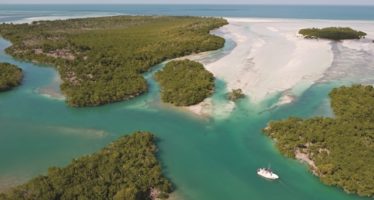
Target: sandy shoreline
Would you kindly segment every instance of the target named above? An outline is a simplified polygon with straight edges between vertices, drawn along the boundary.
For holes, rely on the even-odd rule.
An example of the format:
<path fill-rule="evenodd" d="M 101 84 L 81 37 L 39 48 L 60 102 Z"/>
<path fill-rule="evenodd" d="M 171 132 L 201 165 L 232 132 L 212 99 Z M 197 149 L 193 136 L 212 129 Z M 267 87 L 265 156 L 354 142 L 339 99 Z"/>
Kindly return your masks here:
<path fill-rule="evenodd" d="M 23 183 L 28 179 L 24 177 L 30 177 L 25 175 L 26 176 L 1 176 L 0 179 L 0 193 L 8 191 L 10 189 L 15 186 L 19 185 Z"/>
<path fill-rule="evenodd" d="M 48 85 L 38 88 L 36 92 L 45 97 L 58 100 L 65 100 L 66 98 L 62 93 L 60 89 L 60 86 L 63 82 L 58 72 L 57 71 L 56 75 L 51 83 Z"/>
<path fill-rule="evenodd" d="M 297 34 L 298 29 L 312 27 L 345 26 L 364 31 L 368 34 L 366 40 L 343 41 L 340 45 L 353 51 L 363 52 L 369 55 L 374 55 L 374 21 L 341 20 L 294 19 L 250 18 L 226 18 L 230 23 L 212 33 L 234 42 L 236 46 L 224 55 L 217 56 L 214 52 L 208 52 L 187 56 L 179 59 L 186 58 L 199 61 L 205 64 L 206 69 L 213 73 L 215 77 L 225 82 L 227 87 L 227 91 L 240 88 L 248 97 L 251 103 L 258 104 L 280 93 L 279 102 L 272 106 L 278 106 L 291 103 L 306 90 L 314 84 L 323 79 L 329 72 L 328 70 L 336 60 L 332 47 L 334 42 L 326 40 L 306 40 Z M 228 101 L 216 101 L 214 96 L 199 104 L 182 108 L 202 117 L 209 117 L 222 114 L 227 115 L 235 108 L 235 103 Z M 27 18 L 16 22 L 20 23 L 29 23 L 36 20 L 49 20 L 105 16 L 91 13 L 85 16 L 56 16 Z M 41 94 L 51 98 L 65 99 L 54 87 L 39 88 Z"/>
<path fill-rule="evenodd" d="M 229 90 L 238 88 L 242 89 L 244 93 L 250 97 L 252 102 L 256 103 L 260 102 L 270 95 L 290 89 L 294 86 L 302 81 L 307 81 L 312 82 L 322 77 L 324 71 L 331 65 L 333 59 L 333 55 L 328 41 L 306 40 L 297 35 L 297 31 L 304 26 L 287 22 L 268 22 L 239 19 L 235 19 L 229 18 L 230 24 L 224 28 L 228 29 L 234 40 L 238 44 L 231 54 L 215 62 L 208 65 L 207 69 L 220 78 L 226 81 Z"/>
<path fill-rule="evenodd" d="M 311 40 L 305 39 L 297 34 L 299 29 L 311 27 L 344 26 L 351 27 L 368 33 L 367 40 L 354 40 L 341 42 L 343 46 L 358 51 L 364 51 L 374 56 L 374 44 L 369 42 L 374 38 L 374 21 L 368 21 L 314 20 L 285 19 L 230 18 L 226 18 L 230 23 L 219 30 L 224 33 L 223 38 L 232 40 L 237 44 L 231 52 L 223 57 L 205 65 L 206 69 L 213 73 L 215 77 L 227 82 L 227 90 L 237 89 L 241 89 L 249 98 L 252 103 L 257 104 L 278 93 L 282 94 L 277 105 L 281 105 L 290 103 L 304 92 L 304 91 L 324 77 L 326 72 L 333 64 L 335 57 L 332 47 L 334 42 L 327 40 Z M 205 101 L 200 104 L 190 107 L 189 110 L 199 115 L 213 115 L 216 105 L 212 105 L 211 101 Z M 296 87 L 298 91 L 294 91 Z M 225 105 L 217 105 L 221 107 Z"/>

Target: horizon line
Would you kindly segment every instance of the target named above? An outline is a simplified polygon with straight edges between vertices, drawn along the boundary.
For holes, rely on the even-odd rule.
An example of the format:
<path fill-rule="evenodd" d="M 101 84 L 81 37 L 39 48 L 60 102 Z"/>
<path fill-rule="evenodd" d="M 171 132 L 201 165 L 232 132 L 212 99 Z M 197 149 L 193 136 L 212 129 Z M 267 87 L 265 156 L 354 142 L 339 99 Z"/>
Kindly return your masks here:
<path fill-rule="evenodd" d="M 201 4 L 195 3 L 39 3 L 35 2 L 37 3 L 0 3 L 0 5 L 243 5 L 248 6 L 252 5 L 257 6 L 374 6 L 374 2 L 373 4 L 291 4 L 287 3 L 281 4 L 270 4 L 250 3 L 246 4 L 240 3 L 205 3 Z"/>

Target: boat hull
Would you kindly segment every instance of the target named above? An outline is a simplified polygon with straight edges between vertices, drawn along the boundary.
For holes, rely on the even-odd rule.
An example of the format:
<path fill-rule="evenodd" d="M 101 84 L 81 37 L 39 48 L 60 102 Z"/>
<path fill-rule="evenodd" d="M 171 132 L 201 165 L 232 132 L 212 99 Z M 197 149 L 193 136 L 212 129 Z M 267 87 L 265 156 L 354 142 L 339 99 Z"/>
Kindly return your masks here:
<path fill-rule="evenodd" d="M 262 177 L 270 180 L 274 180 L 279 179 L 279 176 L 277 174 L 270 172 L 262 170 L 258 170 L 260 171 L 257 171 L 257 174 Z"/>

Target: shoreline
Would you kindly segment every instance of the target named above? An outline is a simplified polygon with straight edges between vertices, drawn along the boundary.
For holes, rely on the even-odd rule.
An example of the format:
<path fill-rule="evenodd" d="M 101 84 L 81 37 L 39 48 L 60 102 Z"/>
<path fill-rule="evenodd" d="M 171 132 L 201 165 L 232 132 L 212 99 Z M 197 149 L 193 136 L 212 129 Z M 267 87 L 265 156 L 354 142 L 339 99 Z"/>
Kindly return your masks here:
<path fill-rule="evenodd" d="M 258 103 L 266 99 L 269 95 L 273 95 L 278 92 L 282 92 L 291 89 L 298 84 L 308 81 L 312 82 L 319 79 L 331 64 L 333 60 L 331 49 L 327 41 L 317 41 L 307 40 L 297 37 L 297 33 L 299 25 L 292 25 L 276 22 L 254 22 L 250 20 L 239 20 L 228 19 L 230 24 L 224 27 L 228 33 L 228 37 L 232 38 L 238 45 L 233 50 L 229 55 L 206 66 L 216 77 L 225 80 L 227 84 L 228 90 L 237 89 L 242 89 L 243 93 L 250 97 L 252 102 Z M 317 69 L 313 66 L 320 66 Z"/>
<path fill-rule="evenodd" d="M 22 178 L 14 176 L 7 176 L 5 177 L 1 177 L 0 180 L 0 194 L 9 190 L 15 186 L 19 185 L 25 182 L 26 182 L 27 179 L 23 180 Z M 24 177 L 26 176 L 21 176 Z"/>
<path fill-rule="evenodd" d="M 60 100 L 64 101 L 66 98 L 66 96 L 60 91 L 60 87 L 63 82 L 63 81 L 60 76 L 60 75 L 56 69 L 56 74 L 50 84 L 42 87 L 37 88 L 36 91 L 39 94 L 45 97 L 52 99 Z"/>
<path fill-rule="evenodd" d="M 26 94 L 24 102 L 34 103 L 45 102 L 48 109 L 58 111 L 58 118 L 49 115 L 54 112 L 43 112 L 35 117 L 35 125 L 51 124 L 78 127 L 92 124 L 96 128 L 102 128 L 113 132 L 113 137 L 118 137 L 122 132 L 124 126 L 126 130 L 140 127 L 152 130 L 160 137 L 160 155 L 166 175 L 176 181 L 177 193 L 186 198 L 205 199 L 203 198 L 222 199 L 253 197 L 261 199 L 267 199 L 274 193 L 278 192 L 280 197 L 289 198 L 299 196 L 312 199 L 316 198 L 337 199 L 357 199 L 352 195 L 346 195 L 341 191 L 334 188 L 325 187 L 312 176 L 304 165 L 284 159 L 273 149 L 259 132 L 261 126 L 265 125 L 269 115 L 258 116 L 249 108 L 239 109 L 226 121 L 211 121 L 204 123 L 196 117 L 190 118 L 195 114 L 185 110 L 187 118 L 174 112 L 180 112 L 174 108 L 167 110 L 147 103 L 152 104 L 159 100 L 157 91 L 151 90 L 150 92 L 137 98 L 131 102 L 103 108 L 83 110 L 74 109 L 74 112 L 62 105 L 63 102 L 57 102 L 47 103 L 51 100 L 38 98 L 29 98 Z M 21 145 L 13 145 L 8 148 L 26 149 L 22 155 L 36 157 L 40 154 L 44 160 L 58 161 L 59 157 L 53 156 L 63 152 L 65 157 L 69 157 L 69 148 L 81 155 L 81 150 L 87 149 L 96 143 L 72 137 L 68 140 L 61 137 L 50 136 L 47 132 L 54 132 L 55 128 L 48 131 L 40 129 L 36 134 L 28 136 L 36 141 L 45 141 L 50 143 L 53 148 L 44 155 L 45 151 L 32 153 L 39 146 L 31 146 L 27 148 Z M 273 165 L 279 167 L 278 171 L 283 172 L 286 185 L 270 183 L 258 178 L 255 173 L 247 173 L 257 168 L 261 159 L 257 158 L 270 158 Z M 289 114 L 296 110 L 303 115 L 308 115 L 315 102 L 319 103 L 320 96 L 314 97 L 304 101 L 305 108 L 297 103 L 291 105 L 289 109 L 282 109 L 269 114 L 270 117 Z M 10 112 L 13 104 L 17 108 L 17 102 L 5 99 L 6 111 L 12 115 L 4 115 L 5 124 L 16 116 L 21 120 L 27 120 L 28 116 L 38 112 L 37 108 L 21 109 Z M 21 125 L 25 122 L 17 122 L 8 130 L 26 133 L 33 129 Z M 20 157 L 12 151 L 4 151 L 11 153 L 4 157 L 4 161 Z M 3 142 L 5 150 L 8 149 L 7 144 L 17 144 L 18 138 Z M 228 183 L 229 189 L 215 190 L 221 187 L 220 180 Z M 23 170 L 30 171 L 34 168 L 38 168 L 42 164 L 28 163 L 33 164 Z M 16 165 L 11 162 L 4 162 L 4 165 L 13 171 Z M 149 107 L 133 108 L 139 104 L 145 104 Z M 323 93 L 320 89 L 310 93 Z M 62 146 L 54 145 L 53 139 Z M 262 184 L 271 184 L 268 189 Z M 297 179 L 291 178 L 297 173 Z M 150 103 L 150 99 L 157 99 Z M 97 141 L 103 141 L 99 137 Z M 189 163 L 195 165 L 189 167 Z M 243 103 L 247 103 L 246 98 Z M 299 183 L 304 183 L 302 187 Z"/>
<path fill-rule="evenodd" d="M 198 61 L 202 60 L 204 65 L 207 70 L 213 73 L 216 78 L 226 82 L 228 91 L 235 89 L 242 89 L 243 93 L 249 97 L 251 103 L 258 104 L 272 96 L 278 93 L 282 94 L 275 106 L 280 106 L 291 103 L 307 89 L 319 81 L 324 78 L 326 72 L 332 65 L 335 56 L 332 50 L 332 42 L 328 40 L 310 40 L 300 37 L 297 33 L 300 28 L 311 27 L 320 27 L 335 23 L 350 24 L 354 27 L 367 26 L 368 22 L 371 26 L 374 21 L 364 20 L 337 20 L 315 19 L 272 18 L 238 17 L 222 17 L 228 20 L 229 24 L 218 29 L 211 31 L 211 34 L 222 37 L 226 40 L 233 40 L 237 45 L 227 53 L 218 58 L 214 58 L 214 53 L 223 49 L 199 53 L 177 58 L 175 60 L 187 58 L 193 60 Z M 185 110 L 204 117 L 212 117 L 217 106 L 213 104 L 211 99 L 192 106 L 186 107 Z M 362 44 L 356 41 L 345 41 L 341 43 L 346 47 L 357 50 L 374 51 L 369 44 Z M 41 94 L 50 98 L 64 99 L 50 90 L 50 88 L 40 88 Z M 68 18 L 82 18 L 106 16 L 116 16 L 118 13 L 112 15 L 72 16 Z M 68 19 L 63 16 L 52 16 L 50 17 L 41 17 L 45 20 Z M 300 85 L 304 85 L 303 91 L 299 91 L 296 95 L 292 89 Z M 362 30 L 368 33 L 368 38 L 374 37 L 374 29 L 368 30 Z M 25 19 L 36 19 L 35 17 Z M 290 91 L 285 94 L 284 91 Z"/>
<path fill-rule="evenodd" d="M 338 26 L 350 26 L 368 33 L 367 39 L 343 41 L 342 45 L 358 51 L 364 51 L 374 54 L 374 48 L 366 41 L 371 41 L 374 36 L 374 21 L 368 21 L 304 19 L 262 18 L 234 18 L 230 17 L 225 19 L 230 23 L 218 30 L 223 34 L 219 35 L 227 40 L 233 40 L 237 45 L 228 54 L 205 65 L 206 69 L 214 74 L 215 77 L 226 82 L 228 91 L 235 89 L 241 89 L 249 98 L 251 103 L 258 104 L 266 100 L 270 97 L 276 94 L 281 94 L 275 106 L 281 106 L 293 102 L 309 88 L 324 78 L 336 59 L 336 55 L 332 48 L 335 42 L 328 40 L 315 40 L 305 39 L 298 34 L 299 29 L 307 27 L 317 27 Z M 193 106 L 190 110 L 198 114 L 203 114 L 202 110 L 208 106 L 205 104 Z"/>

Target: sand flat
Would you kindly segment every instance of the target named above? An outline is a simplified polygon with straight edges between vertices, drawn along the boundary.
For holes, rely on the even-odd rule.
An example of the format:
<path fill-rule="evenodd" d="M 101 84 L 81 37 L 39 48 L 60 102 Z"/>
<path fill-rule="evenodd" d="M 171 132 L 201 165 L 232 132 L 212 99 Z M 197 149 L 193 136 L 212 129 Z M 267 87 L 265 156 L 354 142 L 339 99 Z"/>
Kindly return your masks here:
<path fill-rule="evenodd" d="M 275 93 L 287 90 L 301 82 L 312 82 L 321 78 L 322 74 L 331 64 L 333 60 L 333 55 L 329 41 L 305 40 L 296 34 L 301 25 L 287 21 L 255 20 L 236 19 L 228 18 L 230 24 L 223 28 L 227 29 L 228 34 L 232 34 L 237 46 L 230 54 L 221 59 L 206 66 L 208 70 L 218 77 L 226 81 L 229 90 L 238 88 L 242 89 L 245 94 L 249 96 L 252 102 L 260 102 Z"/>
<path fill-rule="evenodd" d="M 282 104 L 290 103 L 311 86 L 323 78 L 333 64 L 336 57 L 332 48 L 335 42 L 327 40 L 311 40 L 305 39 L 298 34 L 300 28 L 338 26 L 351 27 L 368 33 L 367 39 L 346 41 L 338 44 L 357 51 L 362 51 L 370 55 L 374 55 L 374 23 L 370 21 L 315 20 L 285 19 L 265 19 L 243 18 L 225 18 L 229 21 L 229 25 L 225 26 L 220 29 L 225 39 L 233 40 L 236 44 L 235 48 L 227 55 L 205 65 L 206 69 L 212 72 L 214 76 L 226 82 L 228 90 L 240 88 L 249 98 L 252 103 L 256 104 L 261 102 L 278 93 L 284 93 L 284 95 L 295 97 L 290 100 L 284 101 L 285 98 L 281 97 L 279 103 Z M 210 112 L 214 113 L 218 109 L 222 108 L 223 105 L 207 105 L 207 102 L 213 101 L 206 101 L 201 104 L 193 106 L 190 110 L 197 114 L 207 115 L 207 110 L 199 107 L 209 108 Z M 297 93 L 292 93 L 294 88 L 298 88 Z"/>

